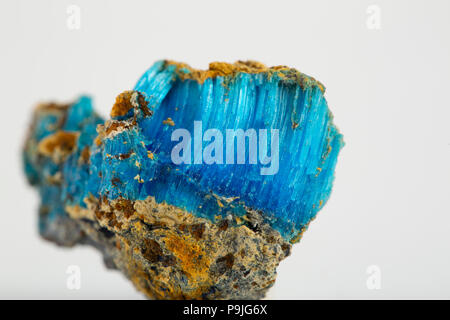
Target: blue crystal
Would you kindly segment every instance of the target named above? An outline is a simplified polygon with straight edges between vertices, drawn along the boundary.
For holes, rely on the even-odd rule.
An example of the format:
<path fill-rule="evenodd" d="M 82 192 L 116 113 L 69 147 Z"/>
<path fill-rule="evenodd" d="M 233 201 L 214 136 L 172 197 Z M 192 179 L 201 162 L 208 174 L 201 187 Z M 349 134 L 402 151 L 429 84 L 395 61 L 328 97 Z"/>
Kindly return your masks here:
<path fill-rule="evenodd" d="M 74 201 L 83 206 L 83 199 L 90 193 L 97 197 L 105 196 L 109 199 L 123 198 L 133 200 L 154 196 L 158 202 L 165 202 L 185 209 L 195 215 L 212 219 L 217 215 L 242 214 L 249 208 L 262 211 L 267 221 L 287 239 L 291 240 L 304 230 L 328 199 L 331 191 L 337 156 L 343 144 L 342 137 L 334 125 L 325 99 L 323 86 L 313 79 L 288 68 L 255 73 L 239 72 L 229 75 L 210 77 L 201 82 L 197 79 L 181 76 L 192 71 L 164 61 L 156 62 L 139 80 L 133 90 L 143 93 L 153 114 L 150 118 L 138 111 L 136 115 L 136 126 L 104 140 L 101 146 L 91 148 L 91 169 L 74 166 L 79 154 L 74 154 L 65 166 L 65 173 L 68 177 L 66 191 Z M 185 128 L 192 133 L 194 121 L 202 121 L 203 128 L 230 129 L 279 129 L 279 172 L 274 175 L 260 175 L 260 166 L 248 164 L 234 165 L 208 165 L 204 164 L 176 165 L 171 161 L 171 151 L 175 144 L 171 139 L 172 132 L 178 128 Z M 85 126 L 78 150 L 91 143 L 95 136 L 93 126 L 100 122 L 89 118 L 91 111 L 81 107 L 79 102 L 69 114 L 75 118 L 68 122 L 69 128 Z M 137 112 L 131 108 L 126 115 L 114 117 L 118 120 L 130 119 Z M 174 126 L 163 124 L 166 119 L 172 119 Z M 235 199 L 229 202 L 219 201 L 224 198 Z M 132 155 L 122 160 L 121 155 Z M 155 156 L 149 159 L 149 151 Z M 208 144 L 203 141 L 203 148 Z"/>
<path fill-rule="evenodd" d="M 213 219 L 218 215 L 242 215 L 248 208 L 262 212 L 266 220 L 288 240 L 295 240 L 297 235 L 303 231 L 328 199 L 331 191 L 337 157 L 343 144 L 342 136 L 335 127 L 324 96 L 324 87 L 314 79 L 288 68 L 270 69 L 259 72 L 245 72 L 241 71 L 206 78 L 201 81 L 190 75 L 194 71 L 174 63 L 159 60 L 138 81 L 134 90 L 143 94 L 153 115 L 147 117 L 142 111 L 131 108 L 127 114 L 114 117 L 115 120 L 128 120 L 135 117 L 136 126 L 103 140 L 100 146 L 92 144 L 97 135 L 96 127 L 104 121 L 94 112 L 89 98 L 83 97 L 70 107 L 63 130 L 81 132 L 75 152 L 70 155 L 63 165 L 64 185 L 60 192 L 51 186 L 41 189 L 43 201 L 57 203 L 56 199 L 68 199 L 65 204 L 85 206 L 84 199 L 90 195 L 112 199 L 120 197 L 131 200 L 141 200 L 153 195 L 158 202 L 163 202 L 183 208 L 198 216 Z M 171 139 L 172 132 L 181 127 L 193 132 L 194 121 L 201 121 L 204 131 L 209 128 L 215 128 L 223 132 L 227 129 L 279 129 L 279 171 L 273 175 L 260 175 L 261 165 L 201 164 L 174 164 L 171 159 L 171 152 L 175 144 Z M 49 128 L 59 120 L 52 114 L 48 114 L 39 121 L 34 133 L 38 141 L 53 133 Z M 80 155 L 86 147 L 90 149 L 90 163 L 79 164 Z M 43 171 L 50 175 L 58 170 L 54 162 L 47 162 Z M 36 169 L 26 161 L 26 170 L 31 180 L 36 179 Z M 166 119 L 172 119 L 174 126 L 164 123 Z M 203 142 L 202 148 L 206 148 L 207 142 Z M 63 212 L 60 207 L 54 212 Z M 223 202 L 219 199 L 233 199 Z"/>
<path fill-rule="evenodd" d="M 80 97 L 75 103 L 63 105 L 47 103 L 36 108 L 23 153 L 24 169 L 30 183 L 38 188 L 41 198 L 39 213 L 39 229 L 42 236 L 61 245 L 72 246 L 77 243 L 88 243 L 101 250 L 108 266 L 122 270 L 138 288 L 152 298 L 167 299 L 261 298 L 274 282 L 278 263 L 290 254 L 291 243 L 298 241 L 310 222 L 330 197 L 338 153 L 344 144 L 342 136 L 335 126 L 324 96 L 325 87 L 313 78 L 285 66 L 268 68 L 256 62 L 212 63 L 207 71 L 195 70 L 186 65 L 169 61 L 159 61 L 143 74 L 133 89 L 119 94 L 107 121 L 94 112 L 90 97 Z M 242 132 L 240 142 L 228 133 Z"/>

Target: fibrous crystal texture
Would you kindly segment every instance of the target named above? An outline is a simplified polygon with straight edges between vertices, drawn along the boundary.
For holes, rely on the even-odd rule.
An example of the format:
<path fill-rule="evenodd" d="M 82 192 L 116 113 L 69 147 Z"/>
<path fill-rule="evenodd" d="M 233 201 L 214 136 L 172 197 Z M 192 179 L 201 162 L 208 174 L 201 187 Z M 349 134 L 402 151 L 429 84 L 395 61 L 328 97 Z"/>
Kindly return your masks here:
<path fill-rule="evenodd" d="M 289 255 L 292 244 L 298 241 L 310 222 L 327 201 L 331 191 L 337 157 L 343 144 L 342 137 L 334 125 L 324 95 L 324 86 L 316 80 L 293 69 L 283 66 L 268 68 L 258 62 L 211 63 L 208 71 L 195 70 L 184 64 L 161 60 L 154 64 L 138 81 L 134 89 L 119 94 L 106 121 L 94 112 L 90 98 L 82 97 L 74 103 L 65 105 L 52 103 L 39 105 L 35 110 L 24 150 L 24 166 L 28 181 L 38 189 L 41 199 L 39 211 L 39 231 L 42 236 L 61 245 L 90 244 L 102 251 L 107 266 L 121 270 L 147 297 L 161 299 L 213 299 L 262 298 L 275 281 L 276 268 L 281 260 Z"/>

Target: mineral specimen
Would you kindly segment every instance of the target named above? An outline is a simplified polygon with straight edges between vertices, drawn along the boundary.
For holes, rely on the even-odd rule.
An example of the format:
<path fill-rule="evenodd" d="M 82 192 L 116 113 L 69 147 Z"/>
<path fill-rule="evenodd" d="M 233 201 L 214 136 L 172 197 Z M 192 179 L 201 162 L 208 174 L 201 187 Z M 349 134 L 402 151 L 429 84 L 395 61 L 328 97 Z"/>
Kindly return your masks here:
<path fill-rule="evenodd" d="M 28 180 L 40 192 L 39 231 L 43 237 L 66 247 L 81 243 L 93 245 L 102 252 L 107 266 L 121 270 L 147 297 L 159 299 L 215 299 L 262 298 L 275 281 L 277 264 L 290 254 L 291 245 L 300 240 L 302 234 L 330 195 L 338 153 L 343 145 L 342 137 L 334 125 L 324 97 L 324 86 L 316 80 L 293 69 L 282 66 L 268 68 L 258 62 L 212 63 L 207 71 L 195 70 L 184 64 L 161 60 L 154 64 L 139 80 L 133 90 L 120 93 L 111 109 L 111 119 L 105 121 L 95 113 L 88 97 L 82 97 L 73 104 L 42 104 L 36 108 L 23 153 L 25 170 Z"/>

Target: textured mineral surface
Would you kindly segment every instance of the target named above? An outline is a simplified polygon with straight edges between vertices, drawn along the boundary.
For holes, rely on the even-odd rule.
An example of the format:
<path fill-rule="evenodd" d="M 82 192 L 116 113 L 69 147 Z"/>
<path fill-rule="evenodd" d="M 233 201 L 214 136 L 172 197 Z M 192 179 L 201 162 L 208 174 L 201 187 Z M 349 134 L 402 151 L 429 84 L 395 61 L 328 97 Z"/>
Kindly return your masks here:
<path fill-rule="evenodd" d="M 298 242 L 311 221 L 327 201 L 331 191 L 337 157 L 343 144 L 342 137 L 334 125 L 324 95 L 325 87 L 314 79 L 288 67 L 282 66 L 268 68 L 258 62 L 211 63 L 208 70 L 195 70 L 184 64 L 168 61 L 158 61 L 140 78 L 134 89 L 118 95 L 107 121 L 94 112 L 90 98 L 83 97 L 71 104 L 46 103 L 36 107 L 23 152 L 24 168 L 29 182 L 36 187 L 40 194 L 39 229 L 41 236 L 62 246 L 89 244 L 101 250 L 107 267 L 119 269 L 149 298 L 164 299 L 261 299 L 275 281 L 277 267 L 280 261 L 289 255 L 292 244 Z M 267 144 L 271 152 L 263 152 Z"/>

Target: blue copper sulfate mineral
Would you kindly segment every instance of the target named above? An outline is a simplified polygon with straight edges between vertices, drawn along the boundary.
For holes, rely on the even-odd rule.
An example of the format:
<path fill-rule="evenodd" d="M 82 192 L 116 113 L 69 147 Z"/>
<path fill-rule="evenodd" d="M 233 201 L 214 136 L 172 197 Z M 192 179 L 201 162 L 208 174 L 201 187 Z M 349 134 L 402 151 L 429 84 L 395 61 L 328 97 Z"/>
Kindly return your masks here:
<path fill-rule="evenodd" d="M 100 250 L 108 267 L 122 271 L 141 292 L 153 299 L 260 299 L 274 283 L 279 262 L 290 254 L 291 246 L 300 240 L 303 233 L 330 196 L 338 154 L 344 143 L 341 135 L 333 123 L 333 117 L 324 98 L 325 87 L 313 78 L 285 66 L 269 67 L 254 61 L 239 61 L 233 64 L 218 62 L 211 63 L 208 70 L 196 70 L 185 64 L 169 61 L 158 61 L 142 75 L 134 88 L 118 95 L 111 111 L 110 119 L 105 120 L 94 111 L 91 99 L 85 96 L 70 104 L 46 103 L 36 106 L 23 152 L 24 168 L 29 183 L 36 187 L 41 199 L 39 210 L 39 231 L 42 237 L 63 246 L 89 244 Z"/>

